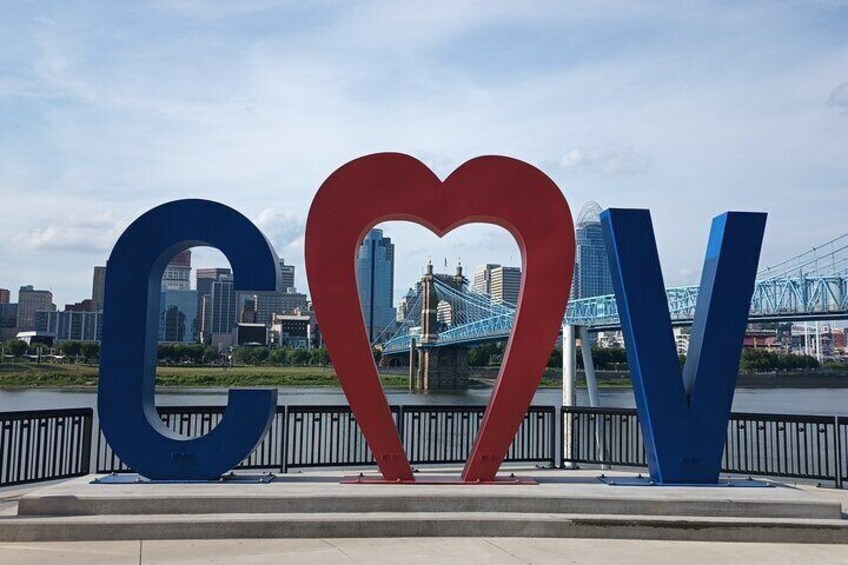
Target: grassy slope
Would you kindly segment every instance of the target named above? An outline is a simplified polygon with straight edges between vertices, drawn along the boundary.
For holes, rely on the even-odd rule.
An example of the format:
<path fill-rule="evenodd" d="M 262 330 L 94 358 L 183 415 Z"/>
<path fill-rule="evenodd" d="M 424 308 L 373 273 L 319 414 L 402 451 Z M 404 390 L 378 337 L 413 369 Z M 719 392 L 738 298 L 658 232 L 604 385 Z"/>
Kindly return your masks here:
<path fill-rule="evenodd" d="M 218 367 L 157 367 L 157 384 L 161 386 L 198 387 L 265 386 L 336 386 L 338 382 L 333 369 L 326 367 L 295 367 L 260 366 L 256 367 L 234 367 L 225 369 Z M 98 368 L 93 365 L 80 365 L 36 364 L 0 364 L 0 387 L 27 386 L 92 386 L 97 384 Z M 385 386 L 406 386 L 407 378 L 403 375 L 383 375 L 381 380 Z"/>

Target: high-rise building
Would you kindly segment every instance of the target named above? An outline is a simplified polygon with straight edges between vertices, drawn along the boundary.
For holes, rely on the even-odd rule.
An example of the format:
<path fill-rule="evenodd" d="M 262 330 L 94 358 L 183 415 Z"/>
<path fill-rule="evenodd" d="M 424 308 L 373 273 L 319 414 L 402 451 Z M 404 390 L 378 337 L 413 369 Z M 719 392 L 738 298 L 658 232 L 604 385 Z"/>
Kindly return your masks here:
<path fill-rule="evenodd" d="M 102 312 L 65 310 L 57 312 L 53 311 L 40 311 L 35 313 L 35 331 L 51 335 L 55 341 L 100 341 L 102 334 Z"/>
<path fill-rule="evenodd" d="M 490 295 L 496 301 L 513 305 L 517 305 L 521 281 L 521 269 L 517 267 L 508 267 L 497 264 L 484 264 L 476 267 L 473 272 L 472 279 L 472 290 Z"/>
<path fill-rule="evenodd" d="M 359 295 L 369 339 L 373 341 L 386 327 L 395 322 L 396 311 L 393 305 L 394 265 L 394 246 L 389 238 L 384 237 L 381 229 L 372 229 L 360 244 L 357 257 L 357 279 Z"/>
<path fill-rule="evenodd" d="M 19 292 L 17 314 L 17 329 L 19 332 L 24 331 L 33 331 L 35 328 L 35 313 L 38 311 L 55 311 L 56 307 L 53 303 L 53 297 L 52 292 L 45 290 L 37 290 L 31 285 L 20 287 Z"/>
<path fill-rule="evenodd" d="M 4 304 L 0 304 L 0 341 L 7 341 L 13 339 L 17 333 L 17 303 L 6 303 Z"/>
<path fill-rule="evenodd" d="M 7 289 L 0 288 L 0 304 L 9 304 L 11 299 L 10 296 L 10 291 Z"/>
<path fill-rule="evenodd" d="M 230 276 L 232 271 L 228 268 L 198 268 L 196 271 L 196 286 L 198 301 L 197 310 L 198 314 L 196 324 L 196 331 L 206 342 L 211 334 L 211 319 L 212 307 L 211 298 L 212 284 L 223 276 Z"/>
<path fill-rule="evenodd" d="M 576 225 L 576 249 L 574 271 L 571 294 L 571 299 L 577 299 L 610 294 L 614 293 L 607 254 L 602 229 L 599 218 L 601 207 L 595 202 L 589 202 L 580 211 Z"/>
<path fill-rule="evenodd" d="M 285 265 L 284 259 L 280 259 L 279 264 L 281 279 L 281 292 L 296 292 L 295 287 L 295 265 Z"/>
<path fill-rule="evenodd" d="M 517 305 L 520 291 L 522 272 L 520 268 L 516 267 L 497 266 L 491 270 L 490 286 L 489 293 L 492 298 L 495 302 L 508 304 L 513 306 Z"/>
<path fill-rule="evenodd" d="M 186 250 L 176 255 L 167 265 L 162 276 L 162 289 L 177 290 L 190 290 L 191 260 L 191 250 Z"/>
<path fill-rule="evenodd" d="M 159 341 L 176 342 L 192 342 L 197 341 L 196 335 L 197 301 L 197 291 L 191 290 L 162 289 L 160 298 L 159 335 Z"/>
<path fill-rule="evenodd" d="M 496 264 L 486 264 L 475 267 L 472 276 L 472 289 L 480 293 L 491 294 L 491 289 L 490 285 L 491 277 L 491 270 L 501 266 Z"/>
<path fill-rule="evenodd" d="M 212 283 L 209 302 L 211 307 L 210 318 L 210 335 L 215 334 L 230 334 L 236 322 L 236 294 L 233 289 L 233 277 L 230 275 L 222 275 Z"/>
<path fill-rule="evenodd" d="M 91 298 L 95 305 L 95 311 L 103 311 L 105 288 L 106 266 L 95 266 L 93 272 L 92 291 Z"/>
<path fill-rule="evenodd" d="M 306 312 L 308 308 L 308 300 L 305 294 L 293 292 L 280 292 L 264 291 L 262 292 L 238 293 L 238 317 L 243 323 L 248 321 L 245 317 L 246 311 L 252 313 L 254 323 L 258 323 L 270 326 L 273 322 L 273 314 L 288 314 L 297 311 Z"/>

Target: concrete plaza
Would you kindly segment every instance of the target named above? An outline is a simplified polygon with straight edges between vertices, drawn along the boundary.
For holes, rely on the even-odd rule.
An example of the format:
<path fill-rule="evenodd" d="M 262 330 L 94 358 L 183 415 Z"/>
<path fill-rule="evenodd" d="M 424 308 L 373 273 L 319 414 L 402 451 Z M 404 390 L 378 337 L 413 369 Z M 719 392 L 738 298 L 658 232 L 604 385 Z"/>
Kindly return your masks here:
<path fill-rule="evenodd" d="M 83 542 L 0 543 L 0 563 L 7 565 L 87 565 L 104 563 L 109 565 L 200 564 L 245 565 L 274 564 L 396 564 L 411 565 L 486 564 L 499 565 L 536 564 L 663 564 L 712 565 L 719 563 L 779 565 L 787 564 L 848 564 L 848 546 L 838 545 L 663 541 L 640 540 L 522 538 L 401 538 L 331 539 L 288 539 Z"/>
<path fill-rule="evenodd" d="M 336 537 L 324 537 L 277 539 L 176 539 L 155 540 L 14 542 L 0 543 L 0 562 L 4 565 L 32 565 L 60 563 L 67 565 L 99 563 L 116 564 L 255 564 L 274 563 L 321 564 L 376 563 L 413 565 L 418 563 L 467 564 L 573 563 L 577 564 L 614 563 L 650 564 L 661 563 L 714 564 L 718 562 L 778 564 L 811 563 L 848 563 L 848 545 L 804 543 L 760 543 L 713 541 L 683 541 L 604 538 L 585 539 L 545 537 Z M 802 500 L 807 495 L 821 502 L 840 505 L 844 514 L 848 500 L 848 492 L 829 488 L 796 485 L 790 489 L 749 489 L 742 498 L 758 498 L 767 491 L 777 498 Z M 0 520 L 15 519 L 20 498 L 37 492 L 61 494 L 75 483 L 71 481 L 47 486 L 40 485 L 0 491 Z M 323 484 L 336 497 L 340 490 L 369 491 L 380 487 L 351 485 L 347 486 Z M 673 496 L 671 491 L 659 486 L 648 493 L 655 503 Z M 711 489 L 706 496 L 717 499 L 732 489 Z M 587 478 L 593 471 L 569 472 L 569 476 Z M 607 487 L 589 485 L 588 492 L 611 490 Z M 284 488 L 316 488 L 301 482 Z M 105 486 L 117 494 L 127 487 Z M 181 517 L 188 522 L 194 517 L 187 513 Z M 317 473 L 315 479 L 326 477 L 327 473 Z M 514 489 L 502 486 L 483 489 Z M 540 487 L 517 487 L 525 491 Z M 565 473 L 554 471 L 551 475 L 560 476 Z M 438 520 L 440 515 L 434 512 L 433 519 Z"/>

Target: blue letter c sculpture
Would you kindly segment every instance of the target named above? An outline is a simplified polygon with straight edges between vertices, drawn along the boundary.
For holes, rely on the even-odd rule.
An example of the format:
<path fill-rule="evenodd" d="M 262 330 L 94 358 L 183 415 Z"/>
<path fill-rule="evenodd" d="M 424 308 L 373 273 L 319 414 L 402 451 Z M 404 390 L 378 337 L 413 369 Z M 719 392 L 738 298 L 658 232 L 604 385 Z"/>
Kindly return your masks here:
<path fill-rule="evenodd" d="M 230 390 L 227 409 L 218 425 L 203 437 L 187 438 L 167 428 L 160 419 L 154 402 L 158 323 L 161 279 L 166 265 L 175 254 L 194 246 L 212 246 L 223 252 L 233 268 L 235 290 L 275 290 L 278 286 L 279 271 L 276 253 L 258 228 L 241 214 L 222 204 L 204 200 L 181 200 L 164 204 L 147 212 L 130 225 L 117 242 L 107 264 L 98 405 L 100 424 L 106 439 L 117 456 L 135 472 L 153 480 L 214 480 L 234 467 L 252 452 L 267 432 L 274 416 L 277 400 L 277 390 Z"/>

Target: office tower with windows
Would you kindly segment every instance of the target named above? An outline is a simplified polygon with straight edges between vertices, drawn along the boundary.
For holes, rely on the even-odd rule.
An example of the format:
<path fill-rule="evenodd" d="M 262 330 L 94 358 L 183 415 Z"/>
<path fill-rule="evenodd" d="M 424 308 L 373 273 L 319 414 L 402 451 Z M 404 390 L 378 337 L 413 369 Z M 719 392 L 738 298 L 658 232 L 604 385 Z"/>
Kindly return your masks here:
<path fill-rule="evenodd" d="M 52 292 L 45 290 L 37 290 L 31 285 L 20 287 L 19 291 L 17 313 L 17 329 L 19 332 L 24 331 L 31 331 L 35 329 L 35 313 L 39 311 L 56 311 L 56 307 L 53 303 L 53 297 Z"/>
<path fill-rule="evenodd" d="M 571 295 L 572 299 L 586 298 L 603 295 L 614 294 L 608 259 L 601 224 L 599 218 L 601 208 L 596 202 L 589 202 L 581 210 L 578 216 L 575 233 L 576 237 L 576 252 Z"/>
<path fill-rule="evenodd" d="M 394 269 L 394 246 L 390 238 L 384 237 L 382 229 L 372 229 L 359 246 L 357 257 L 357 279 L 359 296 L 369 340 L 374 341 L 391 324 L 395 323 L 396 313 L 393 303 Z"/>
<path fill-rule="evenodd" d="M 197 306 L 197 294 L 196 290 L 173 289 L 163 288 L 160 295 L 159 340 L 169 342 L 197 342 L 196 330 Z"/>
<path fill-rule="evenodd" d="M 508 304 L 513 306 L 517 305 L 519 296 L 522 274 L 521 268 L 515 267 L 497 266 L 491 270 L 489 294 L 495 302 Z"/>
<path fill-rule="evenodd" d="M 197 312 L 198 314 L 196 323 L 198 335 L 202 336 L 203 341 L 207 343 L 211 332 L 211 320 L 212 308 L 211 295 L 213 283 L 222 277 L 231 275 L 231 270 L 228 268 L 198 268 L 196 271 L 196 288 L 198 301 L 197 306 Z"/>
<path fill-rule="evenodd" d="M 95 266 L 93 270 L 92 288 L 91 299 L 94 303 L 96 311 L 103 311 L 105 288 L 106 266 Z"/>
<path fill-rule="evenodd" d="M 500 267 L 500 265 L 494 264 L 486 264 L 475 267 L 472 276 L 472 289 L 480 293 L 490 294 L 491 290 L 490 284 L 491 278 L 491 271 L 496 268 Z"/>
<path fill-rule="evenodd" d="M 176 255 L 167 265 L 162 276 L 162 289 L 177 290 L 190 290 L 191 260 L 191 250 L 186 250 Z"/>
<path fill-rule="evenodd" d="M 280 290 L 285 293 L 296 292 L 295 285 L 295 265 L 286 265 L 283 259 L 279 259 L 279 266 L 281 278 L 280 285 Z"/>

